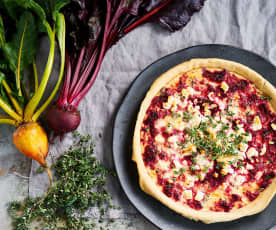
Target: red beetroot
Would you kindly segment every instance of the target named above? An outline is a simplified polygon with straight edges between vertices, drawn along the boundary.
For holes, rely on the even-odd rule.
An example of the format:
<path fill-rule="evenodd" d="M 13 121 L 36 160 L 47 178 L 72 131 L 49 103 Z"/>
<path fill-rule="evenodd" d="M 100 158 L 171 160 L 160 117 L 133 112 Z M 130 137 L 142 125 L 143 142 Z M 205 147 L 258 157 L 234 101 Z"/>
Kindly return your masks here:
<path fill-rule="evenodd" d="M 58 107 L 57 105 L 54 105 L 50 107 L 50 108 L 47 112 L 46 116 L 46 120 L 51 129 L 54 130 L 55 134 L 57 135 L 61 135 L 65 133 L 73 131 L 79 126 L 81 119 L 80 112 L 77 110 L 71 111 L 67 109 Z"/>

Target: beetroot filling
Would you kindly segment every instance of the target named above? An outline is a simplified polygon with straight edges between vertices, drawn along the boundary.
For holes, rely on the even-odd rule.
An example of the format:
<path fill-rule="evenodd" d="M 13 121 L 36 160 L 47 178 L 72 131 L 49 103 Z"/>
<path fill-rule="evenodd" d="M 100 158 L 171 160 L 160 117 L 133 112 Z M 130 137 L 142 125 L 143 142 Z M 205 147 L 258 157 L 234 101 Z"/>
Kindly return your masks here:
<path fill-rule="evenodd" d="M 171 182 L 170 184 L 167 180 L 167 182 L 165 182 L 165 184 L 163 188 L 163 192 L 169 197 L 173 196 L 172 195 L 172 191 L 174 186 Z"/>
<path fill-rule="evenodd" d="M 228 212 L 235 206 L 235 202 L 237 202 L 241 201 L 241 197 L 240 196 L 236 194 L 232 194 L 230 197 L 230 199 L 228 203 L 226 200 L 221 199 L 216 203 L 216 207 L 213 209 L 216 211 L 221 211 Z"/>
<path fill-rule="evenodd" d="M 232 207 L 233 204 L 229 203 L 227 203 L 227 201 L 220 199 L 218 203 L 218 207 L 222 208 L 224 212 L 229 212 Z"/>
<path fill-rule="evenodd" d="M 188 202 L 187 203 L 190 207 L 195 209 L 198 210 L 202 209 L 202 206 L 200 202 L 196 200 L 192 200 L 190 199 L 186 201 Z"/>
<path fill-rule="evenodd" d="M 168 98 L 169 94 L 166 92 L 164 93 L 159 96 L 157 96 L 153 99 L 152 104 L 153 105 L 160 108 L 161 106 L 162 108 L 162 104 L 168 100 Z"/>
<path fill-rule="evenodd" d="M 241 197 L 240 196 L 236 194 L 232 194 L 231 201 L 233 203 L 239 201 L 241 201 Z"/>
<path fill-rule="evenodd" d="M 175 201 L 178 201 L 180 199 L 180 195 L 181 195 L 179 191 L 175 190 L 173 194 L 173 197 Z"/>
<path fill-rule="evenodd" d="M 276 122 L 276 116 L 269 108 L 267 99 L 259 97 L 255 89 L 250 88 L 250 81 L 244 79 L 240 79 L 233 74 L 229 74 L 226 70 L 218 71 L 209 71 L 203 68 L 202 72 L 202 76 L 217 84 L 214 86 L 202 80 L 198 83 L 205 86 L 200 88 L 197 84 L 193 85 L 194 89 L 201 92 L 200 96 L 195 96 L 191 95 L 187 98 L 184 97 L 180 100 L 187 100 L 192 102 L 194 106 L 199 106 L 201 114 L 204 114 L 205 104 L 216 104 L 216 106 L 210 108 L 211 116 L 217 115 L 221 111 L 218 104 L 213 100 L 208 97 L 212 91 L 214 96 L 222 100 L 227 97 L 226 101 L 230 102 L 237 93 L 239 96 L 239 104 L 241 111 L 245 111 L 249 106 L 256 114 L 246 114 L 245 120 L 239 120 L 239 124 L 243 124 L 244 132 L 251 132 L 253 140 L 248 142 L 248 149 L 253 146 L 259 153 L 265 143 L 266 151 L 265 155 L 244 160 L 245 165 L 250 163 L 254 168 L 248 171 L 247 180 L 243 183 L 248 183 L 255 180 L 256 176 L 259 171 L 265 172 L 258 182 L 259 188 L 264 189 L 270 184 L 272 179 L 276 176 L 273 171 L 276 166 L 276 132 L 271 128 L 271 124 Z M 155 129 L 155 123 L 158 119 L 163 118 L 168 115 L 173 116 L 173 112 L 163 108 L 163 103 L 168 101 L 168 96 L 173 95 L 180 92 L 187 87 L 186 82 L 186 74 L 184 74 L 172 88 L 163 88 L 160 96 L 154 97 L 146 113 L 146 118 L 141 129 L 147 136 L 142 136 L 143 143 L 147 143 L 143 157 L 144 164 L 153 170 L 158 160 L 170 162 L 168 169 L 156 170 L 157 178 L 157 182 L 162 188 L 164 194 L 178 202 L 181 198 L 183 188 L 176 182 L 185 181 L 185 174 L 175 176 L 174 182 L 170 183 L 167 177 L 162 176 L 169 170 L 174 170 L 175 166 L 172 159 L 166 153 L 162 151 L 158 152 L 155 146 L 155 138 L 158 134 L 162 135 L 165 140 L 165 146 L 169 146 L 168 138 L 173 135 L 179 135 L 181 142 L 185 140 L 186 132 L 181 133 L 176 129 L 171 129 L 169 133 L 166 126 L 159 129 Z M 220 174 L 221 168 L 215 160 L 213 168 L 208 171 L 203 181 L 196 181 L 195 186 L 206 186 L 209 192 L 213 191 L 227 180 L 228 176 Z M 236 194 L 231 194 L 231 189 L 228 187 L 226 191 L 230 196 L 226 199 L 220 199 L 211 210 L 228 212 L 235 206 L 235 202 L 241 201 L 241 197 Z M 198 210 L 203 208 L 202 203 L 193 199 L 189 199 L 185 202 L 192 208 Z M 262 123 L 262 129 L 255 131 L 252 130 L 252 125 L 256 115 L 258 115 Z M 247 191 L 243 194 L 251 201 L 255 200 L 261 191 L 256 191 Z M 192 155 L 183 156 L 180 162 L 187 161 L 189 168 L 192 164 Z M 229 118 L 233 129 L 237 128 L 237 119 Z M 221 87 L 221 84 L 224 80 L 230 88 L 225 92 Z M 243 205 L 238 204 L 240 209 Z M 270 142 L 275 142 L 275 144 L 270 144 Z"/>
<path fill-rule="evenodd" d="M 246 191 L 246 195 L 249 201 L 253 201 L 254 200 L 258 197 L 259 193 L 258 191 L 256 192 L 254 192 Z"/>
<path fill-rule="evenodd" d="M 207 70 L 203 68 L 203 76 L 207 78 L 212 81 L 216 82 L 220 82 L 219 83 L 225 80 L 226 70 L 218 71 L 216 71 L 212 72 Z"/>
<path fill-rule="evenodd" d="M 249 84 L 248 80 L 240 79 L 242 80 L 233 81 L 233 80 L 230 82 L 229 91 L 232 93 L 236 92 L 238 90 L 242 91 L 246 89 Z"/>
<path fill-rule="evenodd" d="M 157 161 L 156 153 L 156 149 L 152 146 L 147 145 L 145 149 L 145 153 L 143 155 L 143 159 L 146 165 L 151 166 L 149 167 L 154 168 L 154 166 L 153 166 Z"/>
<path fill-rule="evenodd" d="M 155 137 L 157 133 L 157 131 L 154 127 L 154 121 L 158 119 L 159 117 L 158 113 L 154 111 L 150 111 L 148 117 L 144 122 L 144 124 L 149 126 L 150 130 L 150 133 L 152 137 Z"/>

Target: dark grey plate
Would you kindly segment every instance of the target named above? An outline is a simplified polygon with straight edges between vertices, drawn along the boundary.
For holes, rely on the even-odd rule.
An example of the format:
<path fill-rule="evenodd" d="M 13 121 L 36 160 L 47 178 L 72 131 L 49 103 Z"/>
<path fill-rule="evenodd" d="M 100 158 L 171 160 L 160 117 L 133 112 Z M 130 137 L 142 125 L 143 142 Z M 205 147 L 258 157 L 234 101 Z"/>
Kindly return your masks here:
<path fill-rule="evenodd" d="M 193 58 L 220 58 L 235 61 L 247 65 L 259 73 L 276 86 L 276 68 L 268 61 L 262 57 L 251 52 L 230 46 L 220 45 L 201 45 L 188 48 L 166 56 L 153 63 L 140 73 L 130 88 L 119 109 L 115 120 L 113 136 L 113 155 L 116 169 L 121 185 L 129 200 L 137 209 L 144 216 L 155 225 L 162 229 L 169 230 L 189 230 L 193 229 L 200 230 L 206 229 L 219 230 L 265 230 L 276 224 L 276 196 L 272 201 L 268 207 L 263 212 L 249 217 L 245 217 L 231 222 L 218 223 L 207 225 L 200 222 L 192 221 L 176 213 L 165 206 L 155 199 L 143 192 L 140 188 L 138 182 L 138 177 L 136 164 L 131 161 L 132 149 L 132 139 L 136 118 L 140 105 L 153 81 L 163 73 L 172 67 L 178 64 Z"/>

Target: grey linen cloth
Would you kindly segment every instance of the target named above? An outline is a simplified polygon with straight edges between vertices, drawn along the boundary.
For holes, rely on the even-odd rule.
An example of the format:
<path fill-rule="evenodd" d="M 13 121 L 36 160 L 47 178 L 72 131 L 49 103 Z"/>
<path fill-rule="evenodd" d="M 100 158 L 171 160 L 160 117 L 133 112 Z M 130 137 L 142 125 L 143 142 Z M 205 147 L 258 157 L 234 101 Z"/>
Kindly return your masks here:
<path fill-rule="evenodd" d="M 202 10 L 194 15 L 186 27 L 181 30 L 174 33 L 169 33 L 156 25 L 150 24 L 142 26 L 126 36 L 108 51 L 97 79 L 94 85 L 79 107 L 82 117 L 82 121 L 78 129 L 79 132 L 85 134 L 92 134 L 95 140 L 97 157 L 107 168 L 114 169 L 112 154 L 112 138 L 113 122 L 118 108 L 131 83 L 140 71 L 159 58 L 178 50 L 194 45 L 214 43 L 231 45 L 243 48 L 259 54 L 270 60 L 272 63 L 276 64 L 276 33 L 275 29 L 276 21 L 276 0 L 207 0 Z M 115 218 L 120 217 L 127 217 L 130 215 L 135 215 L 136 211 L 130 204 L 120 188 L 118 179 L 113 179 L 108 181 L 108 190 L 111 194 L 113 198 L 113 202 L 121 207 L 121 210 L 114 210 L 109 213 L 109 217 Z M 30 176 L 29 193 L 32 197 L 38 195 L 45 191 L 48 179 L 46 174 L 36 174 L 35 171 L 38 166 L 37 162 L 33 162 Z M 51 157 L 55 158 L 65 150 L 72 142 L 72 136 L 67 134 L 60 144 L 57 140 L 55 144 L 50 146 L 48 161 L 51 161 Z M 93 209 L 86 213 L 90 217 L 97 216 L 97 210 Z M 100 132 L 102 136 L 100 139 L 99 134 Z"/>

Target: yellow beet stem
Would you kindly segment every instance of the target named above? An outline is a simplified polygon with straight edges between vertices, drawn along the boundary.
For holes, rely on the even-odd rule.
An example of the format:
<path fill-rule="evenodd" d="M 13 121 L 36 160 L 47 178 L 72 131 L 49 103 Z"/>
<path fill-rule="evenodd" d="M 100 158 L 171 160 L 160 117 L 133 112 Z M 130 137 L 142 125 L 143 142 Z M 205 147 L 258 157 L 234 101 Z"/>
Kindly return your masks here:
<path fill-rule="evenodd" d="M 47 107 L 49 104 L 53 99 L 56 94 L 57 90 L 58 90 L 63 77 L 64 72 L 65 58 L 65 20 L 63 14 L 59 13 L 57 16 L 57 35 L 59 46 L 60 51 L 61 55 L 61 60 L 60 71 L 57 83 L 51 94 L 44 104 L 36 111 L 32 118 L 33 121 L 36 121 L 41 114 Z"/>
<path fill-rule="evenodd" d="M 12 91 L 9 86 L 7 82 L 6 83 L 6 79 L 5 81 L 3 78 L 2 83 L 7 93 L 9 98 L 11 101 L 15 109 L 19 115 L 22 115 L 23 113 L 22 109 L 15 98 L 13 97 L 12 92 Z"/>
<path fill-rule="evenodd" d="M 9 115 L 15 120 L 19 122 L 22 121 L 22 117 L 18 114 L 11 108 L 9 104 L 7 104 L 0 96 L 0 107 Z"/>
<path fill-rule="evenodd" d="M 33 68 L 34 76 L 35 90 L 33 91 L 37 92 L 38 86 L 38 76 L 36 64 L 35 58 L 33 61 Z"/>
<path fill-rule="evenodd" d="M 10 117 L 11 116 L 5 115 L 0 115 L 0 124 L 8 124 L 12 125 L 16 127 L 17 126 L 17 122 Z"/>
<path fill-rule="evenodd" d="M 32 117 L 36 108 L 38 105 L 43 95 L 47 85 L 47 83 L 51 74 L 54 60 L 55 42 L 55 27 L 53 31 L 50 26 L 46 21 L 45 23 L 47 30 L 48 35 L 50 39 L 50 49 L 46 66 L 45 70 L 43 74 L 42 79 L 37 91 L 28 103 L 24 112 L 24 121 L 28 122 L 32 121 Z"/>

